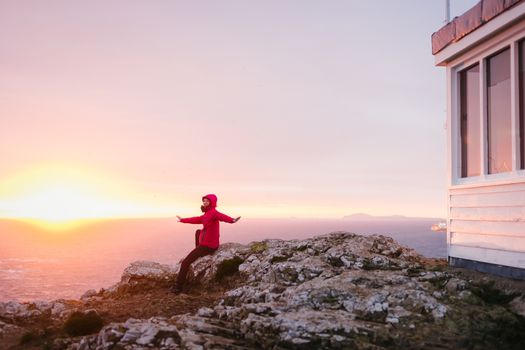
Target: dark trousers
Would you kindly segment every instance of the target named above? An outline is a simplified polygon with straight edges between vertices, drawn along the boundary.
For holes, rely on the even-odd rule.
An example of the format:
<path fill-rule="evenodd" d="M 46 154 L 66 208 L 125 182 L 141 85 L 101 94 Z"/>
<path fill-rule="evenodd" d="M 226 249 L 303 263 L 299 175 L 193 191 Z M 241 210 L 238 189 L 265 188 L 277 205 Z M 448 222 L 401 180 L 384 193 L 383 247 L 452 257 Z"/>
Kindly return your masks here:
<path fill-rule="evenodd" d="M 195 234 L 195 247 L 184 259 L 181 264 L 180 270 L 177 277 L 176 284 L 176 288 L 181 289 L 183 288 L 190 265 L 199 258 L 204 256 L 213 254 L 217 249 L 209 248 L 211 247 L 203 246 L 199 245 L 199 241 L 201 230 L 197 230 Z"/>

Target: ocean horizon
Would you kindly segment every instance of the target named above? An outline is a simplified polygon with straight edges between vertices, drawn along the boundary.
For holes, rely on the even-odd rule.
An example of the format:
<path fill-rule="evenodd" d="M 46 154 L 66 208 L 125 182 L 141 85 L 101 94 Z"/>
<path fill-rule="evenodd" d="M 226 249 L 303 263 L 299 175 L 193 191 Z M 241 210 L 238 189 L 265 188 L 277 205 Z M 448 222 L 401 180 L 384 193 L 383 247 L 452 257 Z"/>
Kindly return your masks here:
<path fill-rule="evenodd" d="M 200 225 L 179 224 L 175 218 L 163 219 L 129 219 L 98 221 L 66 232 L 50 232 L 21 221 L 9 220 L 0 220 L 0 238 L 2 242 L 0 249 L 0 301 L 16 300 L 23 301 L 65 299 L 76 299 L 89 289 L 107 288 L 118 282 L 124 269 L 133 261 L 148 260 L 174 265 L 192 249 L 194 244 L 194 232 Z M 243 218 L 237 225 L 221 224 L 221 243 L 235 242 L 245 244 L 266 239 L 304 239 L 337 231 L 345 231 L 364 235 L 379 234 L 392 237 L 401 244 L 414 249 L 425 257 L 446 258 L 446 234 L 429 229 L 438 219 L 393 217 L 389 218 L 361 218 L 359 219 L 257 219 Z"/>

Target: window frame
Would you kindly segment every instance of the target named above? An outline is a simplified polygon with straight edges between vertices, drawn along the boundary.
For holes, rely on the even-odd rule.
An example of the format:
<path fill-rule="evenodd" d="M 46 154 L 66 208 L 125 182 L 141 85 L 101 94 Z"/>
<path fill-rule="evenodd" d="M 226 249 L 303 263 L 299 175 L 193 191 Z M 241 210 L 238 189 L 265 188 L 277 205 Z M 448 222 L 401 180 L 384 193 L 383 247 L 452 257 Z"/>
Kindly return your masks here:
<path fill-rule="evenodd" d="M 465 150 L 463 147 L 463 126 L 462 119 L 463 109 L 462 111 L 463 104 L 463 100 L 461 94 L 463 93 L 463 89 L 466 88 L 463 84 L 468 82 L 466 80 L 464 83 L 462 75 L 477 66 L 479 77 L 478 81 L 481 81 L 481 75 L 479 62 L 464 68 L 458 72 L 458 88 L 459 96 L 458 94 L 459 109 L 458 122 L 460 142 L 460 157 L 459 159 L 460 163 L 459 167 L 460 167 L 459 173 L 461 178 L 467 178 L 479 176 L 479 175 L 471 176 L 462 176 L 466 170 L 468 173 L 468 164 L 471 162 L 467 159 L 466 161 L 463 157 L 470 147 L 470 146 Z M 479 170 L 481 176 L 482 169 L 481 160 L 478 158 L 479 164 Z M 478 90 L 478 95 L 481 100 L 481 97 Z M 466 165 L 467 169 L 463 169 Z M 465 75 L 465 79 L 467 77 L 466 73 Z M 468 118 L 470 119 L 470 114 Z M 479 139 L 480 143 L 482 141 Z"/>
<path fill-rule="evenodd" d="M 523 182 L 525 177 L 525 169 L 521 169 L 520 158 L 520 102 L 525 106 L 525 101 L 520 101 L 519 56 L 519 46 L 521 41 L 525 46 L 525 27 L 517 31 L 498 37 L 494 37 L 451 62 L 447 71 L 448 106 L 449 111 L 448 115 L 449 171 L 449 184 L 450 188 L 461 187 L 467 187 L 483 185 L 492 185 L 500 183 Z M 507 48 L 510 48 L 511 95 L 510 99 L 511 117 L 512 153 L 511 157 L 512 167 L 511 172 L 489 174 L 488 169 L 487 100 L 487 60 Z M 480 138 L 480 161 L 481 167 L 479 176 L 462 177 L 461 140 L 461 99 L 460 92 L 461 72 L 475 65 L 479 63 L 480 75 Z M 525 88 L 525 80 L 523 84 Z"/>
<path fill-rule="evenodd" d="M 517 146 L 519 152 L 518 157 L 518 170 L 525 170 L 525 38 L 517 42 L 517 57 L 518 61 L 517 65 L 518 77 L 518 90 L 517 94 L 518 98 L 518 114 L 517 121 L 518 119 L 517 129 L 518 127 L 517 134 L 518 138 L 517 141 L 518 145 Z M 520 59 L 520 55 L 523 51 L 523 59 Z M 520 74 L 523 70 L 524 76 Z"/>
<path fill-rule="evenodd" d="M 487 174 L 494 174 L 507 173 L 511 172 L 515 170 L 514 162 L 512 158 L 512 144 L 513 140 L 511 138 L 511 148 L 510 161 L 512 169 L 509 171 L 502 172 L 500 171 L 491 171 L 490 166 L 490 160 L 489 160 L 491 144 L 491 132 L 489 122 L 491 117 L 495 117 L 490 115 L 489 91 L 489 87 L 490 77 L 491 71 L 489 61 L 499 55 L 508 50 L 509 54 L 510 84 L 510 89 L 509 94 L 512 94 L 512 74 L 513 76 L 512 67 L 512 50 L 511 46 L 507 46 L 494 53 L 483 58 L 485 61 L 485 70 L 486 68 L 485 76 L 485 80 L 486 81 L 482 82 L 485 86 L 486 111 L 485 112 L 486 122 L 485 120 L 486 130 L 487 156 L 486 158 Z M 512 98 L 510 98 L 510 104 L 509 109 L 511 112 L 510 118 L 511 124 L 511 136 L 512 134 Z M 519 70 L 515 72 L 515 74 L 519 74 Z"/>

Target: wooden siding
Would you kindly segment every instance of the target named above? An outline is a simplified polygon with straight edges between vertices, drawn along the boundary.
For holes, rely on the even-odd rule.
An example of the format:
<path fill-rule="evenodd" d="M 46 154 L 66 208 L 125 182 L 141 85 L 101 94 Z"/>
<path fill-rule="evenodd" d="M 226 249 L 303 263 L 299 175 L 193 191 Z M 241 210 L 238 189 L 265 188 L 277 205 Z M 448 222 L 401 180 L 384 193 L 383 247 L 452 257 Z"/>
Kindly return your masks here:
<path fill-rule="evenodd" d="M 489 249 L 493 249 L 513 251 L 521 252 L 525 251 L 525 241 L 523 237 L 490 235 L 484 235 L 465 233 L 460 233 L 456 232 L 451 235 L 451 243 L 454 245 L 471 246 L 475 245 L 475 246 Z"/>
<path fill-rule="evenodd" d="M 458 195 L 453 195 L 451 198 L 451 207 L 506 207 L 518 206 L 522 207 L 525 206 L 525 191 L 518 191 L 510 192 L 504 191 L 506 192 L 482 193 L 478 193 Z"/>
<path fill-rule="evenodd" d="M 523 182 L 491 186 L 450 189 L 449 194 L 449 256 L 520 268 L 525 268 L 525 178 Z"/>
<path fill-rule="evenodd" d="M 483 249 L 467 246 L 452 245 L 449 253 L 451 257 L 458 257 L 475 261 L 479 261 L 499 265 L 510 266 L 518 268 L 525 269 L 525 253 L 521 252 L 510 252 L 502 250 Z"/>
<path fill-rule="evenodd" d="M 515 207 L 452 207 L 450 213 L 450 219 L 453 221 L 457 220 L 492 221 L 525 222 L 525 206 L 517 206 Z"/>
<path fill-rule="evenodd" d="M 525 238 L 525 222 L 497 221 L 491 221 L 487 220 L 481 221 L 475 221 L 451 220 L 451 232 L 457 232 L 473 234 L 494 235 L 504 235 L 515 236 Z"/>

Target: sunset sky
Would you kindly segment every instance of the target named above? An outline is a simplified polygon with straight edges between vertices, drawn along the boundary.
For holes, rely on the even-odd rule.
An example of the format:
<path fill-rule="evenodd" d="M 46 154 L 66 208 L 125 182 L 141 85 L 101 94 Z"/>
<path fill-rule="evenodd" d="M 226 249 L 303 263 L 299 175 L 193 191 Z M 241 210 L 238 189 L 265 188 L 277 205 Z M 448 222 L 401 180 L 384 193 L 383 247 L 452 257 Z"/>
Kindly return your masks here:
<path fill-rule="evenodd" d="M 320 1 L 297 0 L 244 1 L 0 1 L 0 218 L 30 218 L 54 221 L 103 217 L 164 217 L 197 214 L 202 194 L 215 193 L 219 198 L 219 210 L 244 217 L 297 217 L 336 218 L 362 211 L 373 215 L 446 216 L 445 151 L 445 71 L 434 66 L 429 36 L 443 25 L 445 0 Z M 478 1 L 452 0 L 452 16 L 461 14 Z"/>

